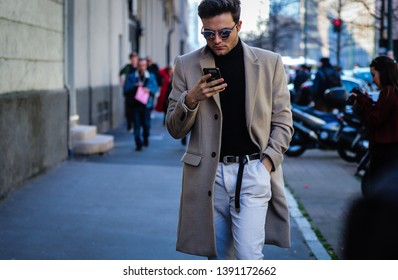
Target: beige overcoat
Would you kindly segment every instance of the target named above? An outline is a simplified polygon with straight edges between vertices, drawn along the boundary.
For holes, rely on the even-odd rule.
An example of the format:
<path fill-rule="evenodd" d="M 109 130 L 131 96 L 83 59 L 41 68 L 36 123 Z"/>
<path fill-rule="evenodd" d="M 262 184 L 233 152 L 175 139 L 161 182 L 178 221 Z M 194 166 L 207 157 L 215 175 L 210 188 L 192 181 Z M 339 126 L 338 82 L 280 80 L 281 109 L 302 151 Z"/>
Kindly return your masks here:
<path fill-rule="evenodd" d="M 201 101 L 196 109 L 192 111 L 186 110 L 183 105 L 188 90 L 192 88 L 203 75 L 202 68 L 215 66 L 214 58 L 208 49 L 205 47 L 191 53 L 176 58 L 172 89 L 166 120 L 166 125 L 169 132 L 174 138 L 182 138 L 190 132 L 190 140 L 185 153 L 182 158 L 183 167 L 182 190 L 181 194 L 177 243 L 177 250 L 187 253 L 205 256 L 213 256 L 217 255 L 215 236 L 215 227 L 213 219 L 213 190 L 219 157 L 221 138 L 222 114 L 219 95 L 214 96 L 205 101 Z M 284 187 L 284 183 L 281 165 L 283 154 L 287 149 L 293 133 L 290 99 L 286 81 L 286 77 L 281 58 L 278 54 L 258 48 L 250 47 L 242 42 L 245 61 L 246 95 L 245 101 L 247 129 L 252 140 L 263 154 L 269 156 L 273 163 L 275 170 L 271 172 L 271 183 L 272 197 L 270 201 L 265 225 L 266 235 L 265 243 L 285 247 L 290 247 L 290 222 Z"/>

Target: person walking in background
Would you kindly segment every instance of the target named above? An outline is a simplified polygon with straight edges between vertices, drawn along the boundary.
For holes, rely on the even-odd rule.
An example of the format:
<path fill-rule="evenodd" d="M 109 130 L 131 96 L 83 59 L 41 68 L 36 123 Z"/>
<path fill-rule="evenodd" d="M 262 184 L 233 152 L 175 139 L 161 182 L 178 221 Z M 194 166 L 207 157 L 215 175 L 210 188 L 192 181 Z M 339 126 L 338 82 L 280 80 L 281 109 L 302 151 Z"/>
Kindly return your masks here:
<path fill-rule="evenodd" d="M 123 86 L 126 80 L 128 75 L 132 73 L 136 70 L 137 70 L 139 57 L 137 53 L 134 52 L 129 55 L 129 60 L 130 62 L 123 67 L 120 71 L 119 74 L 120 82 Z"/>
<path fill-rule="evenodd" d="M 121 86 L 124 88 L 125 81 L 127 78 L 127 76 L 136 71 L 138 66 L 138 58 L 139 58 L 137 53 L 133 52 L 129 56 L 130 63 L 126 64 L 119 72 L 119 77 Z M 132 105 L 134 100 L 131 96 L 127 95 L 126 94 L 124 90 L 123 89 L 124 103 L 125 115 L 127 127 L 127 131 L 132 131 L 133 113 Z"/>
<path fill-rule="evenodd" d="M 177 245 L 177 250 L 187 253 L 206 256 L 210 259 L 263 259 L 262 249 L 265 243 L 286 247 L 290 247 L 290 224 L 281 165 L 283 154 L 288 148 L 293 132 L 290 100 L 283 63 L 280 55 L 263 49 L 249 47 L 237 36 L 243 24 L 240 18 L 240 0 L 202 0 L 198 7 L 198 13 L 203 25 L 202 34 L 206 40 L 206 46 L 188 54 L 177 57 L 174 70 L 173 83 L 166 120 L 166 127 L 173 138 L 181 138 L 190 133 L 188 147 L 182 158 L 183 164 L 183 174 Z M 203 75 L 202 68 L 216 67 L 220 69 L 222 78 L 207 82 L 211 74 Z"/>
<path fill-rule="evenodd" d="M 317 72 L 311 88 L 312 97 L 315 104 L 315 109 L 320 111 L 329 112 L 333 111 L 333 107 L 329 105 L 325 99 L 325 90 L 335 87 L 339 87 L 342 85 L 341 82 L 340 72 L 335 69 L 330 63 L 329 58 L 324 57 L 320 59 L 320 66 Z"/>
<path fill-rule="evenodd" d="M 356 99 L 354 106 L 358 111 L 358 106 L 362 112 L 361 117 L 369 132 L 369 144 L 370 158 L 369 167 L 362 180 L 362 190 L 365 197 L 369 197 L 383 191 L 379 183 L 384 176 L 386 171 L 394 167 L 394 172 L 398 172 L 398 75 L 398 67 L 394 60 L 386 56 L 379 56 L 372 60 L 370 67 L 371 72 L 374 82 L 380 90 L 378 101 L 374 103 L 368 94 L 362 94 L 352 93 Z"/>
<path fill-rule="evenodd" d="M 302 92 L 301 89 L 302 84 L 307 81 L 311 79 L 311 73 L 309 68 L 307 65 L 303 64 L 297 69 L 295 77 L 293 84 L 294 84 L 294 97 L 295 95 L 294 103 L 298 104 L 299 105 L 308 105 L 311 101 L 311 96 L 308 96 L 307 92 Z"/>
<path fill-rule="evenodd" d="M 160 89 L 161 91 L 162 80 L 162 76 L 160 75 L 159 68 L 158 64 L 154 62 L 152 56 L 148 55 L 146 58 L 147 62 L 147 67 L 148 71 L 154 74 L 159 88 L 158 89 L 157 94 L 155 95 L 154 102 L 154 106 L 157 102 L 157 98 L 158 100 Z M 154 108 L 153 106 L 151 109 L 150 107 L 151 118 L 154 118 L 154 114 L 153 116 L 152 111 Z"/>
<path fill-rule="evenodd" d="M 166 116 L 169 103 L 169 96 L 171 92 L 172 88 L 172 82 L 174 70 L 173 66 L 169 66 L 172 68 L 169 71 L 170 75 L 168 85 L 167 83 L 167 88 L 165 89 L 166 93 L 164 99 L 163 105 L 164 119 L 164 126 L 166 121 Z M 185 137 L 181 138 L 181 143 L 184 147 L 186 145 L 188 136 L 183 136 Z M 163 87 L 162 88 L 163 90 Z"/>
<path fill-rule="evenodd" d="M 138 62 L 138 69 L 133 73 L 128 76 L 124 87 L 126 95 L 129 95 L 133 99 L 132 104 L 134 135 L 136 147 L 136 151 L 141 151 L 143 146 L 149 146 L 149 141 L 151 121 L 150 114 L 153 107 L 154 97 L 158 90 L 158 85 L 155 76 L 147 70 L 147 63 L 146 59 L 140 58 Z M 141 89 L 150 95 L 147 101 L 137 100 L 137 92 Z M 141 129 L 142 131 L 142 138 L 141 135 Z"/>
<path fill-rule="evenodd" d="M 171 91 L 171 85 L 170 87 L 172 76 L 174 71 L 173 66 L 170 65 L 159 70 L 159 74 L 160 74 L 162 78 L 162 82 L 160 90 L 159 96 L 156 103 L 155 110 L 158 112 L 164 112 L 165 114 L 165 107 L 167 110 L 167 100 L 169 92 L 168 92 L 170 88 Z"/>
<path fill-rule="evenodd" d="M 154 62 L 152 56 L 148 55 L 146 58 L 148 67 L 148 71 L 154 74 L 159 87 L 162 85 L 162 77 L 159 72 L 159 68 L 158 64 Z"/>

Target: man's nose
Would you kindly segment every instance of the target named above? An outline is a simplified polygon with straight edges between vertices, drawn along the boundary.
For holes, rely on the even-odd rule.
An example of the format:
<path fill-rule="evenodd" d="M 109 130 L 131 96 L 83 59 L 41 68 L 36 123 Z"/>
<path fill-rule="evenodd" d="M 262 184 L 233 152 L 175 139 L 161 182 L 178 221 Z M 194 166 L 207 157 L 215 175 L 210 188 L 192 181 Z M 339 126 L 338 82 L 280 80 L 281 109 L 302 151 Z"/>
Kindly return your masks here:
<path fill-rule="evenodd" d="M 218 32 L 215 33 L 214 41 L 215 43 L 219 43 L 222 42 L 222 38 L 220 36 Z"/>

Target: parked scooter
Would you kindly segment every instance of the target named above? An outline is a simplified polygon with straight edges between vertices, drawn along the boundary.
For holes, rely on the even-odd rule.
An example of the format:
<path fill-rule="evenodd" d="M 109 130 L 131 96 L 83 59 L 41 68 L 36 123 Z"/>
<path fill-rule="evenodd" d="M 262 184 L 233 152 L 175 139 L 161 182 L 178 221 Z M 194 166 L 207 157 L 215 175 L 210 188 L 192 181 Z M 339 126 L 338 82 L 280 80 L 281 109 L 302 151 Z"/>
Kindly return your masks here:
<path fill-rule="evenodd" d="M 363 177 L 365 173 L 366 173 L 369 168 L 370 159 L 370 155 L 369 150 L 367 150 L 360 160 L 358 164 L 357 163 L 357 167 L 355 175 Z"/>
<path fill-rule="evenodd" d="M 340 124 L 340 128 L 336 136 L 336 140 L 338 143 L 338 152 L 341 158 L 350 162 L 358 162 L 356 173 L 356 175 L 362 176 L 368 168 L 369 162 L 369 145 L 368 132 L 365 126 L 361 121 L 360 116 L 353 110 L 353 106 L 355 99 L 354 95 L 350 95 L 346 102 L 347 106 L 345 111 L 339 118 Z M 354 87 L 351 91 L 357 94 L 364 94 L 364 92 L 359 88 Z M 348 154 L 355 155 L 355 157 L 349 157 Z"/>
<path fill-rule="evenodd" d="M 335 140 L 337 143 L 337 150 L 340 157 L 348 162 L 359 162 L 367 152 L 369 144 L 367 130 L 361 122 L 360 118 L 353 113 L 352 107 L 348 105 L 343 113 L 338 115 L 339 129 L 335 135 Z"/>
<path fill-rule="evenodd" d="M 286 155 L 293 157 L 297 157 L 303 154 L 308 149 L 336 150 L 338 146 L 334 135 L 338 132 L 340 125 L 336 113 L 327 113 L 315 110 L 312 106 L 302 106 L 292 103 L 293 125 L 295 131 L 289 148 L 286 152 Z M 325 98 L 329 105 L 340 111 L 344 109 L 346 100 L 348 95 L 343 87 L 336 87 L 327 90 L 325 93 Z"/>

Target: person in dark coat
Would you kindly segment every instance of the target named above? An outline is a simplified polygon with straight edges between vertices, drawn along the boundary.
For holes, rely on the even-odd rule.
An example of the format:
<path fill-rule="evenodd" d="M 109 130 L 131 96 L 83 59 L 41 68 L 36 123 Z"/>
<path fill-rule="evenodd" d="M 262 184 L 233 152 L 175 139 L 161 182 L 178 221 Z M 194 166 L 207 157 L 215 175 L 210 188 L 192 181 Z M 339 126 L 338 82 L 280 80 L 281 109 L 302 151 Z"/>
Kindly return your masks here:
<path fill-rule="evenodd" d="M 385 175 L 386 170 L 390 170 L 393 165 L 395 170 L 398 174 L 398 79 L 398 67 L 394 60 L 386 56 L 379 56 L 371 61 L 370 68 L 373 80 L 380 90 L 379 97 L 376 103 L 371 99 L 368 94 L 362 94 L 352 93 L 356 99 L 354 107 L 360 106 L 362 113 L 362 120 L 368 129 L 369 135 L 369 146 L 370 156 L 369 167 L 362 180 L 362 190 L 365 197 L 369 197 L 383 190 L 380 186 L 380 181 Z"/>
<path fill-rule="evenodd" d="M 309 104 L 311 100 L 311 96 L 305 93 L 309 93 L 307 92 L 302 92 L 301 89 L 301 85 L 305 82 L 311 78 L 311 74 L 307 65 L 303 64 L 304 65 L 300 65 L 299 69 L 297 69 L 296 75 L 293 83 L 294 85 L 294 94 L 295 98 L 294 102 L 299 105 L 307 105 Z"/>
<path fill-rule="evenodd" d="M 119 72 L 119 77 L 121 86 L 123 87 L 124 103 L 125 115 L 126 121 L 127 131 L 132 131 L 133 115 L 132 103 L 131 101 L 124 91 L 124 87 L 125 81 L 129 75 L 133 73 L 137 70 L 138 64 L 138 60 L 139 58 L 137 53 L 133 52 L 129 56 L 130 63 L 126 64 Z"/>
<path fill-rule="evenodd" d="M 325 91 L 330 88 L 337 87 L 341 86 L 341 82 L 340 73 L 337 69 L 332 66 L 328 58 L 324 57 L 320 59 L 320 66 L 317 72 L 311 89 L 313 100 L 315 104 L 315 109 L 326 112 L 332 112 L 333 108 L 327 101 L 325 97 Z"/>

